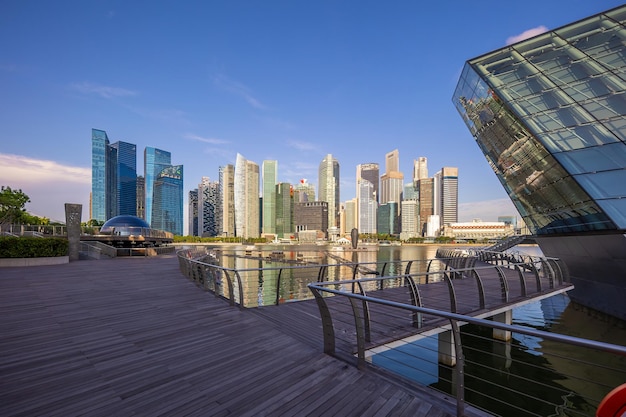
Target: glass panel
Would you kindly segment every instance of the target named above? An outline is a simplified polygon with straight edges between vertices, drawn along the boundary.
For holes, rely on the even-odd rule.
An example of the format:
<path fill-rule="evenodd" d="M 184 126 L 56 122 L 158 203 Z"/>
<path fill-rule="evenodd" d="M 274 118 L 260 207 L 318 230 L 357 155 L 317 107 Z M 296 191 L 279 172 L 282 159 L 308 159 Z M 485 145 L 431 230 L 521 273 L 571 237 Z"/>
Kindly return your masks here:
<path fill-rule="evenodd" d="M 626 67 L 626 48 L 623 47 L 620 49 L 602 56 L 596 56 L 595 59 L 605 65 L 609 69 L 613 70 L 619 68 Z"/>
<path fill-rule="evenodd" d="M 586 19 L 581 22 L 575 23 L 565 28 L 556 31 L 557 34 L 567 40 L 568 42 L 573 43 L 578 47 L 579 43 L 584 45 L 593 34 L 599 32 L 602 25 L 601 18 L 599 17 Z"/>
<path fill-rule="evenodd" d="M 609 200 L 599 200 L 598 203 L 599 205 L 607 214 L 620 229 L 626 229 L 626 199 L 613 199 Z"/>
<path fill-rule="evenodd" d="M 588 103 L 582 103 L 582 106 L 596 118 L 600 120 L 608 119 L 620 115 L 626 115 L 626 94 L 616 94 L 596 99 L 592 102 Z"/>
<path fill-rule="evenodd" d="M 626 187 L 623 185 L 626 184 L 626 169 L 619 169 L 621 170 L 606 171 L 597 173 L 583 174 L 577 175 L 575 178 L 581 185 L 594 199 L 617 198 L 626 197 Z"/>
<path fill-rule="evenodd" d="M 614 143 L 601 146 L 554 154 L 554 156 L 565 168 L 570 174 L 577 174 L 617 169 L 626 167 L 626 144 L 620 143 Z"/>
<path fill-rule="evenodd" d="M 595 97 L 603 96 L 609 94 L 613 91 L 602 78 L 591 78 L 584 81 L 563 87 L 563 91 L 574 100 L 580 102 Z"/>
<path fill-rule="evenodd" d="M 587 79 L 592 75 L 594 75 L 598 72 L 592 68 L 589 64 L 580 61 L 578 62 L 574 62 L 568 67 L 564 69 L 560 69 L 546 74 L 557 84 L 563 86 L 579 81 Z"/>
<path fill-rule="evenodd" d="M 541 71 L 555 71 L 553 70 L 564 68 L 569 66 L 573 58 L 568 55 L 567 49 L 563 48 L 559 48 L 552 51 L 548 51 L 535 57 L 530 59 Z"/>
<path fill-rule="evenodd" d="M 624 142 L 626 142 L 626 118 L 623 116 L 619 116 L 608 121 L 604 121 L 603 124 L 605 126 L 619 139 Z"/>
<path fill-rule="evenodd" d="M 505 90 L 510 93 L 511 97 L 515 98 L 524 97 L 532 95 L 536 95 L 540 94 L 544 90 L 549 88 L 549 87 L 545 80 L 538 76 L 534 77 L 530 77 L 522 82 L 506 86 Z"/>

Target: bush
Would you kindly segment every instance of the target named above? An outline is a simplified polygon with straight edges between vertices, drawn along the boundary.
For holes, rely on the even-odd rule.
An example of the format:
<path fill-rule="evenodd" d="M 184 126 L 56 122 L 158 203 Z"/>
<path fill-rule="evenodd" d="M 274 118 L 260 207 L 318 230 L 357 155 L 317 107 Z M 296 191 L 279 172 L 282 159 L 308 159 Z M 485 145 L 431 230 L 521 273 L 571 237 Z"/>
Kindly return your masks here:
<path fill-rule="evenodd" d="M 48 238 L 26 237 L 0 237 L 0 258 L 24 258 L 47 257 L 68 256 L 68 239 L 60 238 Z"/>

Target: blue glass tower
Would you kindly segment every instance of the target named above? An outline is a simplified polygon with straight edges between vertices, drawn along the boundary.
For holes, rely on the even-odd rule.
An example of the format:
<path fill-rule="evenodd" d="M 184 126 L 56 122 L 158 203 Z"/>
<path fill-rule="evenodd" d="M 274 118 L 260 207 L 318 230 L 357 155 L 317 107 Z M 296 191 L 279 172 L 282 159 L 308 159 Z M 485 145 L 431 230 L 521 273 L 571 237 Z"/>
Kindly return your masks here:
<path fill-rule="evenodd" d="M 180 165 L 164 167 L 157 175 L 153 184 L 152 214 L 151 228 L 168 231 L 177 235 L 183 235 L 183 166 Z"/>
<path fill-rule="evenodd" d="M 110 193 L 111 197 L 115 197 L 114 213 L 109 218 L 119 215 L 129 215 L 136 216 L 137 206 L 137 184 L 136 161 L 136 145 L 120 141 L 110 145 L 115 151 L 115 160 L 111 161 L 116 173 L 114 180 L 115 189 Z"/>
<path fill-rule="evenodd" d="M 151 147 L 146 147 L 144 151 L 144 166 L 145 188 L 145 214 L 147 223 L 155 227 L 152 223 L 152 211 L 154 182 L 163 169 L 171 165 L 171 153 L 166 151 Z"/>
<path fill-rule="evenodd" d="M 92 205 L 91 210 L 93 219 L 103 222 L 107 220 L 106 213 L 106 169 L 107 149 L 109 144 L 109 140 L 105 131 L 96 129 L 92 129 Z"/>

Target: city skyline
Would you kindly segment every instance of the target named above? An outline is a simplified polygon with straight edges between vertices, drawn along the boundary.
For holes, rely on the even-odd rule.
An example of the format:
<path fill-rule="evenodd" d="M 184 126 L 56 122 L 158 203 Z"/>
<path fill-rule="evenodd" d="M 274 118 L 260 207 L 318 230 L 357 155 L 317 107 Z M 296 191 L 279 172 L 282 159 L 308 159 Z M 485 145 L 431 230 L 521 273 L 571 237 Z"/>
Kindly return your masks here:
<path fill-rule="evenodd" d="M 0 144 L 0 184 L 22 189 L 32 200 L 26 207 L 32 214 L 63 220 L 63 202 L 82 203 L 84 222 L 88 219 L 91 172 L 89 129 L 102 129 L 116 141 L 165 149 L 176 155 L 176 162 L 185 166 L 184 196 L 205 177 L 217 180 L 220 166 L 234 164 L 238 152 L 255 161 L 279 160 L 278 181 L 297 184 L 302 177 L 317 186 L 319 160 L 330 153 L 341 163 L 341 202 L 356 197 L 356 165 L 374 162 L 384 166 L 384 154 L 399 148 L 401 169 L 406 183 L 413 174 L 413 160 L 425 155 L 433 172 L 445 166 L 459 167 L 459 221 L 479 217 L 490 221 L 501 215 L 518 215 L 450 101 L 464 61 L 501 46 L 622 4 L 618 2 L 557 1 L 548 3 L 533 1 L 522 4 L 429 4 L 321 3 L 298 5 L 282 2 L 258 5 L 177 5 L 175 9 L 156 4 L 148 10 L 140 5 L 44 3 L 32 8 L 19 2 L 3 3 L 0 43 L 4 52 L 0 60 Z"/>

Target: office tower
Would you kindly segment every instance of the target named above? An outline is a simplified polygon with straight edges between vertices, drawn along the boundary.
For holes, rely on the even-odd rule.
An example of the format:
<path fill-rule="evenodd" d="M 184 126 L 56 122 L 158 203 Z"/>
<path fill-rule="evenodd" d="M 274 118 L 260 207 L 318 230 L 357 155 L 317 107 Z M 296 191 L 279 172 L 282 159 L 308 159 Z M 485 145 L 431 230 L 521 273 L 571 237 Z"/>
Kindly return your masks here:
<path fill-rule="evenodd" d="M 189 191 L 188 198 L 188 234 L 191 236 L 200 236 L 199 229 L 199 207 L 198 188 Z"/>
<path fill-rule="evenodd" d="M 345 202 L 344 207 L 344 222 L 343 233 L 350 233 L 353 228 L 358 228 L 358 208 L 357 210 L 358 199 L 354 198 Z"/>
<path fill-rule="evenodd" d="M 294 202 L 294 229 L 296 233 L 299 233 L 307 231 L 317 231 L 321 235 L 325 237 L 328 229 L 328 203 L 324 201 L 310 201 L 306 202 Z"/>
<path fill-rule="evenodd" d="M 275 205 L 277 177 L 277 160 L 265 160 L 262 164 L 262 189 L 263 207 L 262 214 L 263 218 L 262 225 L 262 233 L 272 234 L 276 233 L 276 220 Z"/>
<path fill-rule="evenodd" d="M 357 221 L 359 233 L 372 234 L 377 233 L 377 215 L 378 205 L 375 199 L 373 183 L 365 179 L 359 179 L 358 182 L 357 206 L 358 214 Z"/>
<path fill-rule="evenodd" d="M 420 219 L 419 214 L 419 204 L 416 199 L 402 200 L 401 219 L 401 230 L 400 237 L 403 241 L 412 238 L 420 237 L 421 235 Z"/>
<path fill-rule="evenodd" d="M 146 222 L 154 228 L 152 224 L 152 208 L 154 183 L 157 177 L 165 167 L 171 166 L 171 153 L 166 151 L 147 146 L 144 150 L 144 167 L 145 189 L 145 204 L 144 204 L 146 216 L 145 217 Z"/>
<path fill-rule="evenodd" d="M 92 219 L 104 222 L 109 219 L 106 216 L 106 168 L 107 152 L 109 140 L 105 131 L 96 129 L 92 129 L 92 181 L 91 204 L 91 212 Z"/>
<path fill-rule="evenodd" d="M 113 189 L 107 193 L 112 197 L 111 210 L 109 218 L 119 215 L 129 215 L 136 216 L 137 212 L 137 183 L 136 160 L 136 144 L 119 141 L 110 146 L 110 172 L 116 172 L 111 176 Z"/>
<path fill-rule="evenodd" d="M 404 184 L 403 197 L 403 201 L 406 200 L 417 200 L 419 195 L 418 193 L 417 182 L 410 182 Z"/>
<path fill-rule="evenodd" d="M 400 210 L 398 208 L 398 203 L 394 202 L 387 202 L 389 203 L 381 204 L 378 208 L 378 234 L 399 235 L 400 231 L 399 229 L 400 223 L 398 214 Z"/>
<path fill-rule="evenodd" d="M 244 238 L 254 238 L 259 237 L 259 168 L 258 164 L 248 160 L 242 155 L 238 153 L 236 158 L 234 184 L 235 212 L 235 232 L 236 236 Z"/>
<path fill-rule="evenodd" d="M 433 190 L 434 182 L 433 178 L 426 178 L 418 181 L 419 203 L 420 221 L 421 223 L 420 232 L 424 235 L 426 231 L 426 224 L 428 221 L 429 216 L 434 215 L 433 208 Z"/>
<path fill-rule="evenodd" d="M 454 167 L 443 167 L 441 171 L 441 193 L 440 191 L 441 199 L 441 213 L 435 213 L 441 215 L 441 225 L 453 223 L 458 223 L 458 168 Z"/>
<path fill-rule="evenodd" d="M 272 211 L 275 215 L 275 232 L 279 238 L 290 238 L 294 234 L 293 223 L 293 207 L 292 188 L 290 183 L 279 183 L 275 185 L 275 206 Z"/>
<path fill-rule="evenodd" d="M 428 178 L 427 157 L 420 157 L 414 160 L 413 179 L 414 184 L 421 179 Z"/>
<path fill-rule="evenodd" d="M 370 182 L 373 186 L 373 193 L 375 201 L 379 203 L 379 178 L 380 174 L 379 169 L 379 163 L 366 163 L 357 165 L 356 181 L 357 183 L 357 194 L 358 192 L 358 183 L 359 179 L 364 179 Z"/>
<path fill-rule="evenodd" d="M 198 215 L 199 231 L 200 235 L 204 237 L 213 237 L 218 235 L 221 230 L 221 217 L 219 213 L 221 209 L 221 201 L 219 187 L 219 182 L 213 182 L 207 177 L 202 177 L 201 183 L 198 186 L 199 211 Z"/>
<path fill-rule="evenodd" d="M 321 161 L 319 168 L 319 195 L 318 200 L 328 202 L 328 228 L 334 228 L 338 227 L 338 222 L 340 199 L 340 187 L 339 178 L 340 174 L 338 161 L 329 154 Z"/>
<path fill-rule="evenodd" d="M 294 189 L 294 202 L 310 202 L 315 201 L 315 185 L 308 183 L 307 179 L 301 179 Z"/>
<path fill-rule="evenodd" d="M 155 229 L 168 231 L 176 235 L 183 235 L 183 165 L 177 165 L 164 168 L 157 174 L 153 184 L 152 215 L 152 222 L 151 227 Z"/>
<path fill-rule="evenodd" d="M 137 212 L 136 216 L 145 220 L 145 178 L 142 176 L 137 176 L 137 188 L 136 197 L 137 207 L 136 212 Z"/>
<path fill-rule="evenodd" d="M 234 165 L 228 164 L 229 165 L 219 167 L 219 181 L 221 204 L 221 235 L 226 236 L 235 236 L 235 213 L 234 182 Z"/>
<path fill-rule="evenodd" d="M 626 320 L 626 284 L 626 169 L 626 107 L 624 98 L 626 59 L 624 44 L 626 6 L 620 6 L 467 61 L 452 99 L 469 130 L 545 255 L 562 259 L 567 265 L 574 288 L 569 294 L 572 300 L 603 313 Z"/>
<path fill-rule="evenodd" d="M 380 185 L 381 189 L 380 203 L 383 204 L 389 202 L 398 202 L 397 206 L 399 211 L 399 203 L 401 202 L 404 185 L 404 176 L 399 170 L 399 153 L 397 149 L 386 154 L 386 171 L 381 177 Z"/>

